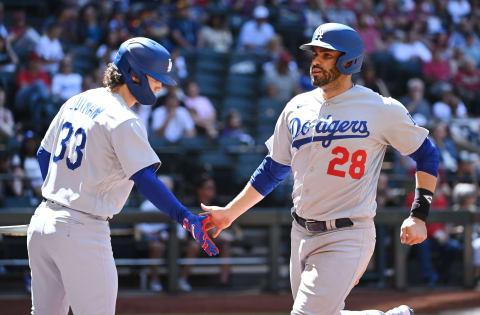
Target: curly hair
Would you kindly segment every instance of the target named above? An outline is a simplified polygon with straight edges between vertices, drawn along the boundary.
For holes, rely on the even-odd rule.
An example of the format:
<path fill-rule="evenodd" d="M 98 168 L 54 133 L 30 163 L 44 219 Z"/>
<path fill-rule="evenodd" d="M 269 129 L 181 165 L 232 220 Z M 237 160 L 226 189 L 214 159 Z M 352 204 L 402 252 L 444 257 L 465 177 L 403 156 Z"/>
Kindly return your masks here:
<path fill-rule="evenodd" d="M 126 82 L 125 81 L 122 75 L 113 63 L 109 63 L 106 68 L 104 74 L 103 79 L 103 83 L 106 88 L 107 86 L 110 90 L 114 90 Z"/>

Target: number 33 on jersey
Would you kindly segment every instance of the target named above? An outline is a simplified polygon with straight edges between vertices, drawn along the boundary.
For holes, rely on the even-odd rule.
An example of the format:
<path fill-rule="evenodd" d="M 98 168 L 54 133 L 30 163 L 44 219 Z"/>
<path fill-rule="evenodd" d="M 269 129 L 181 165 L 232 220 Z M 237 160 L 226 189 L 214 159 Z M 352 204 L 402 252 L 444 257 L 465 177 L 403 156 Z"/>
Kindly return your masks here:
<path fill-rule="evenodd" d="M 62 140 L 58 144 L 56 151 L 56 153 L 53 158 L 53 162 L 57 163 L 64 159 L 65 154 L 68 148 L 68 155 L 66 159 L 66 164 L 69 169 L 74 170 L 80 166 L 82 161 L 83 155 L 82 151 L 85 147 L 87 137 L 84 129 L 80 128 L 76 129 L 75 132 L 71 122 L 66 122 L 61 126 Z"/>
<path fill-rule="evenodd" d="M 375 209 L 372 205 L 375 199 L 375 189 L 387 146 L 391 145 L 403 155 L 412 154 L 426 138 L 428 131 L 416 125 L 403 105 L 391 98 L 386 98 L 362 86 L 355 86 L 349 90 L 325 101 L 319 89 L 296 96 L 288 103 L 277 121 L 274 134 L 266 143 L 272 159 L 279 163 L 291 166 L 294 178 L 293 197 L 294 206 L 299 216 L 308 209 L 309 213 L 320 213 L 317 217 L 307 216 L 312 219 L 321 220 L 350 216 L 353 212 L 358 216 L 373 217 Z"/>

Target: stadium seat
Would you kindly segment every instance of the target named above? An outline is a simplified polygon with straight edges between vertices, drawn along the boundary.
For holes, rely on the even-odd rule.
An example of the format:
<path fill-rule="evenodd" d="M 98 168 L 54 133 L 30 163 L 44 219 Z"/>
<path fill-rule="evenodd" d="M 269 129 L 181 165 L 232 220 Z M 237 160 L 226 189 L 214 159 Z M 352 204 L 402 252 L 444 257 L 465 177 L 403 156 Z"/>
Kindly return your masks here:
<path fill-rule="evenodd" d="M 284 107 L 284 104 L 281 102 L 271 98 L 265 97 L 263 97 L 258 100 L 258 106 L 260 110 L 273 109 L 276 113 L 280 114 Z"/>
<path fill-rule="evenodd" d="M 239 184 L 247 182 L 255 170 L 260 164 L 265 157 L 265 153 L 251 152 L 244 152 L 236 155 L 235 161 L 234 172 L 235 181 Z"/>
<path fill-rule="evenodd" d="M 275 126 L 275 123 L 265 124 L 267 123 L 258 123 L 255 134 L 255 143 L 258 144 L 263 144 L 269 137 L 273 135 L 274 130 Z"/>
<path fill-rule="evenodd" d="M 257 76 L 251 75 L 242 75 L 230 74 L 227 78 L 226 88 L 225 93 L 228 96 L 233 96 L 250 97 L 252 98 L 257 97 L 258 92 L 258 88 L 260 84 L 260 80 Z"/>
<path fill-rule="evenodd" d="M 193 137 L 186 137 L 181 139 L 178 143 L 178 145 L 182 150 L 187 151 L 197 151 L 204 150 L 208 145 L 208 139 L 204 136 L 197 136 Z"/>
<path fill-rule="evenodd" d="M 95 69 L 98 64 L 96 56 L 94 51 L 90 47 L 83 45 L 79 45 L 75 46 L 71 46 L 69 53 L 73 53 L 74 57 L 73 64 L 75 72 L 82 74 L 86 74 L 90 72 Z"/>
<path fill-rule="evenodd" d="M 277 120 L 280 114 L 283 109 L 282 103 L 273 99 L 269 98 L 261 98 L 258 102 L 258 108 L 259 112 L 258 119 L 259 117 L 259 122 L 269 124 L 273 123 L 274 125 Z"/>
<path fill-rule="evenodd" d="M 293 187 L 293 183 L 291 181 L 289 177 L 282 182 L 273 190 L 269 196 L 270 198 L 276 205 L 281 206 L 290 205 L 292 200 L 291 196 Z"/>
<path fill-rule="evenodd" d="M 200 164 L 207 167 L 208 168 L 230 168 L 232 165 L 232 161 L 230 156 L 226 153 L 222 151 L 218 151 L 216 150 L 214 151 L 208 150 L 201 153 L 199 159 Z"/>
<path fill-rule="evenodd" d="M 240 111 L 246 111 L 251 112 L 255 107 L 255 101 L 250 98 L 240 97 L 226 97 L 223 102 L 224 104 L 224 108 L 234 108 Z"/>
<path fill-rule="evenodd" d="M 156 151 L 160 151 L 169 145 L 169 143 L 164 137 L 155 135 L 151 135 L 149 138 L 149 142 L 152 148 Z"/>
<path fill-rule="evenodd" d="M 229 55 L 225 53 L 220 53 L 212 51 L 206 50 L 202 50 L 197 53 L 196 62 L 196 73 L 201 73 L 219 75 L 223 75 L 227 72 L 229 64 Z"/>
<path fill-rule="evenodd" d="M 218 141 L 218 145 L 223 149 L 230 150 L 244 145 L 244 143 L 237 137 L 226 136 L 222 136 Z"/>
<path fill-rule="evenodd" d="M 224 93 L 224 77 L 220 75 L 214 75 L 200 72 L 196 72 L 195 79 L 199 86 L 200 94 L 209 97 L 222 97 Z"/>
<path fill-rule="evenodd" d="M 3 207 L 6 208 L 19 208 L 32 207 L 32 205 L 29 198 L 23 197 L 7 197 L 3 202 Z"/>

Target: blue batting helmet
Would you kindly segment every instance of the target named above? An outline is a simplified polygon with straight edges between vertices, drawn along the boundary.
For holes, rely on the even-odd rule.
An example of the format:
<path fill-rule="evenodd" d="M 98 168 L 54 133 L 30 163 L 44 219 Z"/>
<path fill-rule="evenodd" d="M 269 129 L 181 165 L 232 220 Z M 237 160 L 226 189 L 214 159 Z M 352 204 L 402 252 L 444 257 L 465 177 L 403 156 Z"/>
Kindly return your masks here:
<path fill-rule="evenodd" d="M 311 42 L 300 46 L 300 49 L 307 50 L 312 50 L 314 45 L 315 46 L 321 47 L 345 53 L 339 57 L 336 64 L 337 69 L 342 73 L 346 75 L 352 74 L 360 71 L 364 56 L 364 47 L 362 39 L 354 29 L 345 25 L 337 23 L 325 23 L 318 27 L 313 34 Z M 347 62 L 351 62 L 351 66 L 345 67 Z"/>
<path fill-rule="evenodd" d="M 172 68 L 172 62 L 170 54 L 163 46 L 150 39 L 142 37 L 134 37 L 122 43 L 114 59 L 113 63 L 122 75 L 129 90 L 139 103 L 147 105 L 153 105 L 157 99 L 150 88 L 146 74 L 167 85 L 176 85 L 176 81 L 168 75 Z M 139 79 L 139 83 L 132 80 L 132 73 Z"/>

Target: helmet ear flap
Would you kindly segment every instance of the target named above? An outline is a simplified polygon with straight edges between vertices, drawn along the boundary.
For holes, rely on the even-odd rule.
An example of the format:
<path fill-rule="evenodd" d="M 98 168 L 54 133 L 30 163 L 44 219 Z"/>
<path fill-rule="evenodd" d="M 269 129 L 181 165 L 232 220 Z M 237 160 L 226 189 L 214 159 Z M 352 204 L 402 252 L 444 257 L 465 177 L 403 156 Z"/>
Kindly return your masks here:
<path fill-rule="evenodd" d="M 143 73 L 140 69 L 135 67 L 135 62 L 128 56 L 124 56 L 119 62 L 119 69 L 122 69 L 121 72 L 124 77 L 125 82 L 131 94 L 136 98 L 139 103 L 146 105 L 150 105 L 155 104 L 156 98 L 151 89 L 147 78 L 145 73 Z M 138 80 L 136 83 L 131 76 L 134 75 Z"/>
<path fill-rule="evenodd" d="M 339 57 L 336 63 L 337 68 L 342 74 L 349 75 L 360 71 L 361 66 L 363 61 L 363 53 L 362 55 L 353 57 L 349 56 L 349 53 L 345 53 Z M 350 64 L 346 66 L 349 62 Z"/>

